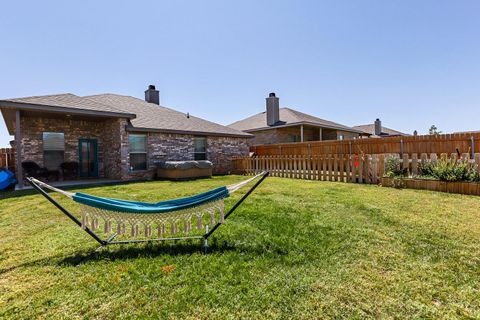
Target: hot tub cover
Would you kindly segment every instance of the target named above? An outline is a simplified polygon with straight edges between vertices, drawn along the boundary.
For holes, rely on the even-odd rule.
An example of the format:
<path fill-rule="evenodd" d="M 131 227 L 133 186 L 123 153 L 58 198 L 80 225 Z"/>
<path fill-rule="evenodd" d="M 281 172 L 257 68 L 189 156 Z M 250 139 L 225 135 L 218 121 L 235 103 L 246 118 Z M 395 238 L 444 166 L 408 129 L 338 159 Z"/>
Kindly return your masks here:
<path fill-rule="evenodd" d="M 201 161 L 168 161 L 160 162 L 157 164 L 159 168 L 166 169 L 182 169 L 182 170 L 194 168 L 204 169 L 208 169 L 213 167 L 213 166 L 212 162 L 204 160 L 199 160 Z"/>

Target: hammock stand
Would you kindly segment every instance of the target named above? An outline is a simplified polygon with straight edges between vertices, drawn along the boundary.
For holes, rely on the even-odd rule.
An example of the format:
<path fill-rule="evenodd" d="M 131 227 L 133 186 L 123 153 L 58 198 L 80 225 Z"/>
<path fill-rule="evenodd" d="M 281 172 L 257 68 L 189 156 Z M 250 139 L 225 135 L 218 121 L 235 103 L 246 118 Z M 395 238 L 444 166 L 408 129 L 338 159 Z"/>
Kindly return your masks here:
<path fill-rule="evenodd" d="M 263 181 L 270 173 L 266 171 L 252 178 L 233 186 L 233 191 L 235 191 L 260 176 L 260 178 L 230 209 L 210 230 L 208 223 L 205 227 L 205 231 L 204 235 L 176 237 L 164 237 L 148 239 L 134 239 L 115 241 L 115 237 L 119 234 L 115 233 L 106 239 L 103 239 L 74 215 L 49 195 L 43 188 L 62 193 L 65 195 L 67 192 L 63 191 L 31 177 L 26 178 L 33 188 L 41 194 L 64 214 L 80 227 L 99 244 L 99 247 L 94 250 L 91 255 L 87 256 L 82 262 L 95 254 L 104 247 L 111 245 L 118 245 L 136 243 L 147 243 L 151 242 L 175 240 L 195 239 L 199 239 L 203 240 L 203 247 L 205 255 L 208 249 L 208 239 L 220 226 L 242 203 Z"/>

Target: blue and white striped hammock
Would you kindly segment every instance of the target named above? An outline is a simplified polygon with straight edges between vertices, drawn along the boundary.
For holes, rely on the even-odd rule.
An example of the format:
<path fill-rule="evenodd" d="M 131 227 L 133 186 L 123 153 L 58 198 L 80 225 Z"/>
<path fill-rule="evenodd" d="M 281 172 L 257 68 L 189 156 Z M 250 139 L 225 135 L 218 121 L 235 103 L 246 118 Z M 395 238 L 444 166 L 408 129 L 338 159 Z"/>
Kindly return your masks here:
<path fill-rule="evenodd" d="M 223 224 L 224 218 L 224 199 L 234 192 L 246 185 L 264 173 L 262 173 L 236 184 L 217 188 L 193 196 L 153 203 L 149 203 L 116 199 L 94 196 L 82 193 L 73 193 L 56 188 L 36 179 L 32 178 L 34 182 L 41 186 L 61 194 L 80 204 L 81 223 L 82 229 L 88 227 L 93 230 L 99 227 L 100 222 L 103 222 L 104 232 L 108 233 L 112 231 L 113 224 L 115 224 L 117 234 L 125 234 L 128 225 L 132 236 L 138 236 L 142 227 L 145 238 L 152 236 L 154 228 L 159 237 L 164 236 L 169 228 L 170 234 L 178 234 L 181 224 L 184 233 L 189 233 L 192 228 L 192 220 L 196 225 L 198 230 L 203 228 L 205 215 L 209 216 L 209 224 L 213 225 L 217 221 Z"/>

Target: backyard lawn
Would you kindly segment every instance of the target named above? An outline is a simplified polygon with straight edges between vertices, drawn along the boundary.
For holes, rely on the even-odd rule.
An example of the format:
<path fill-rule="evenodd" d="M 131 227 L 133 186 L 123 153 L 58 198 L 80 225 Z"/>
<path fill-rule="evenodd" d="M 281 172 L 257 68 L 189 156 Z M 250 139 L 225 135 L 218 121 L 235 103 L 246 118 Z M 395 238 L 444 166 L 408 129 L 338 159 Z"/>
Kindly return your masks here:
<path fill-rule="evenodd" d="M 211 238 L 209 255 L 202 255 L 200 241 L 107 248 L 96 258 L 76 267 L 78 261 L 96 247 L 96 243 L 41 196 L 32 192 L 20 197 L 10 197 L 0 200 L 0 319 L 54 318 L 79 319 L 165 318 L 170 319 L 227 319 L 392 318 L 480 318 L 480 197 L 456 195 L 416 190 L 401 190 L 376 186 L 273 178 L 268 178 Z M 189 195 L 242 180 L 242 176 L 227 176 L 189 182 L 151 182 L 89 188 L 81 192 L 104 196 L 145 201 L 154 201 Z M 240 197 L 241 192 L 226 200 L 227 207 Z M 55 196 L 73 210 L 77 205 Z"/>

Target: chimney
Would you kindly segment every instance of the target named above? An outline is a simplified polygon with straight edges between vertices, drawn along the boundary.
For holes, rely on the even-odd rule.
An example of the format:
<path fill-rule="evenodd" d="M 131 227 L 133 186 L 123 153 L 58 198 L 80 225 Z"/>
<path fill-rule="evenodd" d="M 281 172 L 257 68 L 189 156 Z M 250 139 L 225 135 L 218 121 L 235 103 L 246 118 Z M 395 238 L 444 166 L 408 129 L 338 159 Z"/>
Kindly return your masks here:
<path fill-rule="evenodd" d="M 145 92 L 145 101 L 159 105 L 159 91 L 155 89 L 155 85 L 149 85 L 147 90 Z"/>
<path fill-rule="evenodd" d="M 375 134 L 376 136 L 380 136 L 382 132 L 382 127 L 381 122 L 379 118 L 377 118 L 374 123 L 375 130 Z"/>
<path fill-rule="evenodd" d="M 268 98 L 266 98 L 266 114 L 267 124 L 268 126 L 272 126 L 276 124 L 280 119 L 279 118 L 279 98 L 277 98 L 274 92 L 270 93 Z"/>

